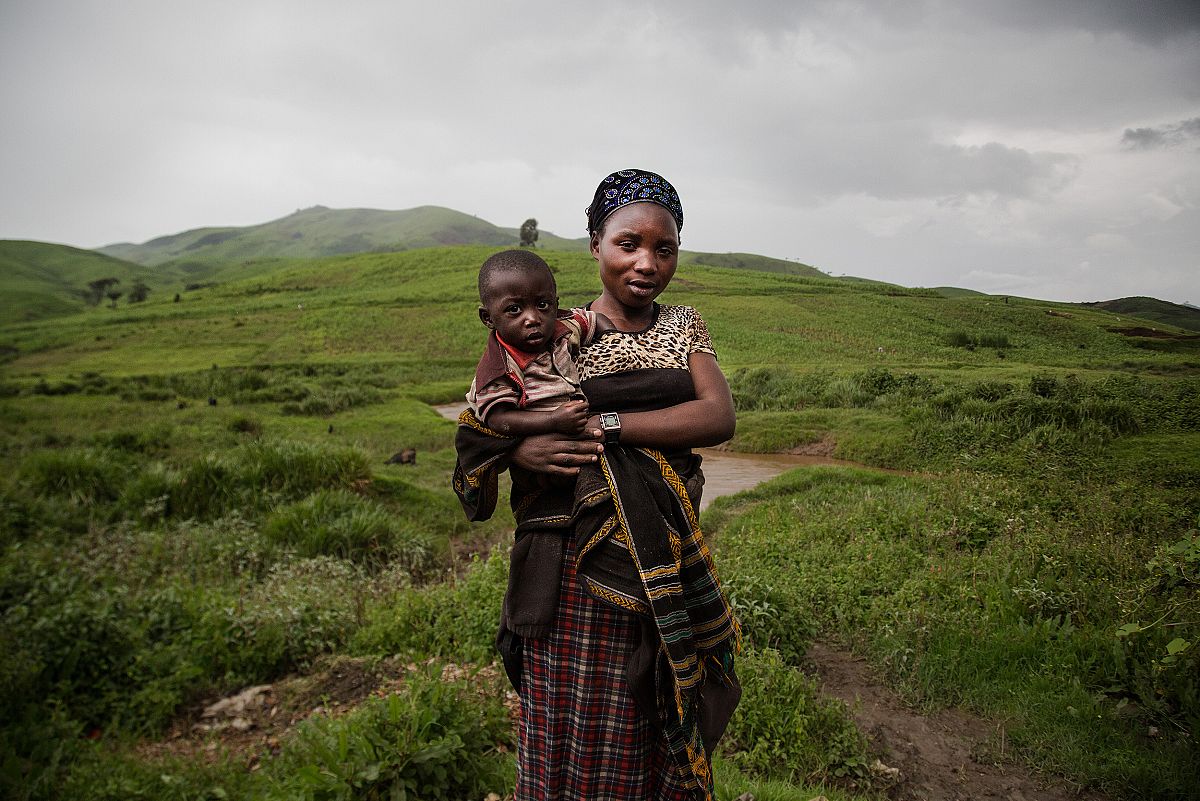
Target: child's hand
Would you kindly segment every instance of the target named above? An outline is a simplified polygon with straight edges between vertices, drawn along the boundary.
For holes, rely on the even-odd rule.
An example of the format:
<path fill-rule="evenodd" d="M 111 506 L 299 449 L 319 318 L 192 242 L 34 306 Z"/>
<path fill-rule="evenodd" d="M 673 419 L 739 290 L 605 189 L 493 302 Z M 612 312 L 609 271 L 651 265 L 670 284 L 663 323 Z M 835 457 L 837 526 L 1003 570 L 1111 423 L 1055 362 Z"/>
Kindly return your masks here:
<path fill-rule="evenodd" d="M 589 417 L 589 410 L 588 403 L 584 400 L 573 400 L 565 403 L 556 409 L 549 413 L 554 430 L 560 433 L 574 436 L 583 432 Z"/>

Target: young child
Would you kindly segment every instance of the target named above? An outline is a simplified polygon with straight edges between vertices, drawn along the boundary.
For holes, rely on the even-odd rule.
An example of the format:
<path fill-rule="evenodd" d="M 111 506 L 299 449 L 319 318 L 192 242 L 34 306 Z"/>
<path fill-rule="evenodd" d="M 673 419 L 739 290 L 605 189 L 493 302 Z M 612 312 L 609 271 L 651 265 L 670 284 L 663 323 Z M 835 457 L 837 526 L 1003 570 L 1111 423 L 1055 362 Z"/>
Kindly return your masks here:
<path fill-rule="evenodd" d="M 556 283 L 547 263 L 534 253 L 525 250 L 507 250 L 489 257 L 479 268 L 480 320 L 492 331 L 466 399 L 479 422 L 499 433 L 518 436 L 556 432 L 571 436 L 583 432 L 589 415 L 588 404 L 580 389 L 576 360 L 580 348 L 614 326 L 606 316 L 591 311 L 559 312 Z"/>

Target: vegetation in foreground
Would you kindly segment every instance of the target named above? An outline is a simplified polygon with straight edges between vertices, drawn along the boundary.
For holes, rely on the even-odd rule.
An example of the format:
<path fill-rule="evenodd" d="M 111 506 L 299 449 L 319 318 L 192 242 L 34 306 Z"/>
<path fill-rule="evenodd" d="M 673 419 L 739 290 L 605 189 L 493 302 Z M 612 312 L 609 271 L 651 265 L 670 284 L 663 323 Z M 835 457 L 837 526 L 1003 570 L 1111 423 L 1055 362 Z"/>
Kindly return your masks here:
<path fill-rule="evenodd" d="M 373 798 L 404 790 L 418 798 L 477 797 L 512 786 L 511 732 L 498 691 L 415 672 L 401 690 L 344 716 L 313 719 L 247 772 L 242 763 L 153 758 L 139 747 L 208 699 L 307 670 L 329 656 L 487 664 L 505 576 L 505 518 L 468 528 L 448 487 L 453 426 L 428 406 L 461 398 L 482 340 L 471 302 L 475 268 L 490 250 L 464 247 L 278 264 L 172 298 L 155 292 L 144 304 L 0 327 L 6 359 L 0 397 L 0 614 L 0 787 L 12 798 Z M 1116 331 L 1113 314 L 1024 301 L 942 296 L 861 282 L 688 266 L 664 300 L 698 305 L 712 329 L 740 411 L 735 449 L 777 451 L 828 442 L 839 456 L 912 474 L 806 468 L 714 505 L 704 520 L 749 639 L 741 669 L 747 692 L 718 762 L 720 798 L 752 789 L 758 797 L 871 797 L 867 744 L 841 708 L 820 698 L 800 668 L 813 637 L 836 638 L 868 656 L 917 705 L 962 705 L 1003 722 L 1020 759 L 1120 797 L 1181 798 L 1196 794 L 1200 604 L 1200 361 L 1184 337 L 1170 345 Z M 567 303 L 595 295 L 596 279 L 584 254 L 548 253 Z M 404 446 L 418 449 L 417 465 L 385 465 Z"/>

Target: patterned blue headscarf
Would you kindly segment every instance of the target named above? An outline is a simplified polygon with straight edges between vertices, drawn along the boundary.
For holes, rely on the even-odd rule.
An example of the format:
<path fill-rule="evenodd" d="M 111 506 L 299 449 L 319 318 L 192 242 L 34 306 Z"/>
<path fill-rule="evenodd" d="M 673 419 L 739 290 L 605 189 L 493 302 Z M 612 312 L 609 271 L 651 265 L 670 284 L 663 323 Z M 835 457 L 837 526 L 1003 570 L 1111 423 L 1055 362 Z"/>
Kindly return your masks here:
<path fill-rule="evenodd" d="M 666 208 L 674 217 L 678 230 L 682 230 L 684 218 L 681 202 L 675 188 L 665 179 L 655 173 L 637 169 L 627 169 L 614 172 L 603 179 L 596 190 L 592 203 L 585 211 L 588 218 L 588 234 L 593 234 L 599 230 L 605 219 L 620 207 L 637 202 L 654 202 Z"/>

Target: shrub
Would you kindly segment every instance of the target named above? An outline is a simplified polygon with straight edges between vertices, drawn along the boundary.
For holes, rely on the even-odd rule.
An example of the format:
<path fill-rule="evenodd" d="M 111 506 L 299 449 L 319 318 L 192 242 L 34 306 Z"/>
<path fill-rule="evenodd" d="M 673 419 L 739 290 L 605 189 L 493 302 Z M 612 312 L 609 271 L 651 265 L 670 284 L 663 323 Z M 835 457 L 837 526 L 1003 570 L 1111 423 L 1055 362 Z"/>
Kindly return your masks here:
<path fill-rule="evenodd" d="M 1011 344 L 1006 334 L 973 334 L 960 330 L 956 330 L 947 334 L 944 341 L 948 346 L 957 347 L 973 350 L 977 347 L 1003 349 L 1011 348 Z"/>
<path fill-rule="evenodd" d="M 326 446 L 290 440 L 268 441 L 256 440 L 223 455 L 207 455 L 194 461 L 177 474 L 167 492 L 166 515 L 179 518 L 209 518 L 243 506 L 260 507 L 275 497 L 286 500 L 300 498 L 316 490 L 328 487 L 349 487 L 367 481 L 370 474 L 365 454 L 353 448 Z"/>
<path fill-rule="evenodd" d="M 742 699 L 730 723 L 720 749 L 731 764 L 757 778 L 794 780 L 866 775 L 868 764 L 865 739 L 858 731 L 841 702 L 822 697 L 814 681 L 784 662 L 775 650 L 746 651 L 738 662 L 737 671 L 743 690 Z"/>
<path fill-rule="evenodd" d="M 48 497 L 62 498 L 79 505 L 105 503 L 116 499 L 127 478 L 129 465 L 115 453 L 101 449 L 68 449 L 59 451 L 42 451 L 34 453 L 23 462 L 19 474 L 35 493 Z"/>
<path fill-rule="evenodd" d="M 362 603 L 361 575 L 349 562 L 323 557 L 273 565 L 261 582 L 243 590 L 236 598 L 215 594 L 205 601 L 205 609 L 190 634 L 197 660 L 207 675 L 220 678 L 227 685 L 266 680 L 287 671 L 307 666 L 315 657 L 343 645 L 357 627 Z"/>
<path fill-rule="evenodd" d="M 335 486 L 348 486 L 369 479 L 370 471 L 365 454 L 354 448 L 327 446 L 292 440 L 258 441 L 238 449 L 231 456 L 231 461 L 238 467 L 247 486 L 279 492 L 288 497 L 300 497 L 320 488 Z"/>
<path fill-rule="evenodd" d="M 278 510 L 267 522 L 265 532 L 275 541 L 291 545 L 303 556 L 328 555 L 357 560 L 383 560 L 394 554 L 409 572 L 419 572 L 427 568 L 431 560 L 431 548 L 427 535 L 407 528 L 381 504 L 343 490 L 320 490 L 307 498 Z"/>
<path fill-rule="evenodd" d="M 45 379 L 40 379 L 31 389 L 32 393 L 36 395 L 53 396 L 65 395 L 78 393 L 82 391 L 82 387 L 77 383 L 69 381 L 63 381 L 52 383 L 47 382 Z"/>
<path fill-rule="evenodd" d="M 232 420 L 229 426 L 230 430 L 239 433 L 249 434 L 256 437 L 261 436 L 264 431 L 264 426 L 261 420 L 257 418 L 246 416 L 240 416 Z"/>
<path fill-rule="evenodd" d="M 98 433 L 93 440 L 100 446 L 132 454 L 146 454 L 158 452 L 164 450 L 165 443 L 169 442 L 171 437 L 171 429 L 163 424 L 133 429 L 120 429 Z"/>
<path fill-rule="evenodd" d="M 351 387 L 340 387 L 332 389 L 324 389 L 315 394 L 297 402 L 285 403 L 281 408 L 282 413 L 290 415 L 326 416 L 359 406 L 378 402 L 383 398 L 382 393 L 373 388 Z"/>
<path fill-rule="evenodd" d="M 416 657 L 443 656 L 463 660 L 485 661 L 494 658 L 494 641 L 503 597 L 507 587 L 508 554 L 496 550 L 485 560 L 475 560 L 461 579 L 424 588 L 405 588 L 381 598 L 366 609 L 364 625 L 355 633 L 349 648 L 351 653 L 363 655 L 387 655 L 401 653 Z"/>
<path fill-rule="evenodd" d="M 499 692 L 477 693 L 463 681 L 443 681 L 437 665 L 411 674 L 401 691 L 383 698 L 372 698 L 351 714 L 338 718 L 315 718 L 305 722 L 264 775 L 263 799 L 338 799 L 413 798 L 448 801 L 482 797 L 489 792 L 511 790 L 511 757 L 505 756 L 498 747 L 511 745 L 511 727 Z"/>

